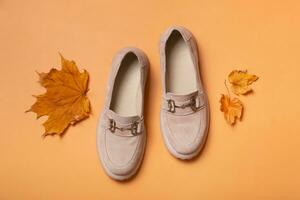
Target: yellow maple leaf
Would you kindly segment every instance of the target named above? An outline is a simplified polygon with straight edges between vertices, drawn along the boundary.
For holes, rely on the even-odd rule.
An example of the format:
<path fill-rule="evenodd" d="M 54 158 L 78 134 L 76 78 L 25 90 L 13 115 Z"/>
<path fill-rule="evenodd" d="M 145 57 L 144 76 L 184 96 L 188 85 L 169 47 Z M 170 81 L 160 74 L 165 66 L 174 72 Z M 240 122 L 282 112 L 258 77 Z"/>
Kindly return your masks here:
<path fill-rule="evenodd" d="M 231 87 L 233 92 L 238 95 L 241 94 L 246 94 L 253 90 L 248 86 L 250 85 L 259 78 L 256 75 L 248 74 L 247 71 L 235 70 L 228 75 L 228 79 L 231 84 L 232 84 Z"/>
<path fill-rule="evenodd" d="M 38 118 L 42 116 L 48 116 L 48 119 L 42 124 L 45 128 L 44 136 L 57 134 L 61 136 L 71 123 L 73 125 L 89 116 L 90 108 L 90 102 L 86 95 L 88 88 L 88 83 L 89 75 L 87 71 L 80 72 L 77 67 L 74 61 L 66 60 L 61 54 L 61 63 L 62 69 L 59 70 L 52 68 L 49 73 L 39 73 L 39 81 L 42 86 L 46 88 L 46 93 L 35 96 L 37 100 L 28 111 L 36 112 Z"/>
<path fill-rule="evenodd" d="M 220 102 L 221 104 L 220 109 L 223 113 L 224 111 L 224 116 L 226 120 L 229 124 L 234 125 L 236 121 L 236 119 L 241 119 L 243 112 L 243 105 L 241 101 L 240 100 L 236 98 L 232 98 L 228 95 L 226 95 L 222 94 L 221 97 Z"/>

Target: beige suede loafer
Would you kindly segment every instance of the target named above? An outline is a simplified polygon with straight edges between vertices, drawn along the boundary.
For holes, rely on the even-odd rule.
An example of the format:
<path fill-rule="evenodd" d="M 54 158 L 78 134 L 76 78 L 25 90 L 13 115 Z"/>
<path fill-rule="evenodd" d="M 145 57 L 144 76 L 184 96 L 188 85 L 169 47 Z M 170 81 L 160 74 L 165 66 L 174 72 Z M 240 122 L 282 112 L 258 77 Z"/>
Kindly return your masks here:
<path fill-rule="evenodd" d="M 99 120 L 97 131 L 97 147 L 102 165 L 106 173 L 112 178 L 116 180 L 125 180 L 131 178 L 138 170 L 143 158 L 146 141 L 146 132 L 144 122 L 144 93 L 149 63 L 145 54 L 140 50 L 136 48 L 126 48 L 118 52 L 113 60 L 112 67 L 108 87 L 106 99 L 103 111 Z"/>
<path fill-rule="evenodd" d="M 162 36 L 160 42 L 161 69 L 163 93 L 162 94 L 162 100 L 160 118 L 162 133 L 165 144 L 172 155 L 180 159 L 190 159 L 196 156 L 200 151 L 204 145 L 208 133 L 209 121 L 209 113 L 208 100 L 201 81 L 199 70 L 197 44 L 192 34 L 186 29 L 182 27 L 170 27 Z"/>

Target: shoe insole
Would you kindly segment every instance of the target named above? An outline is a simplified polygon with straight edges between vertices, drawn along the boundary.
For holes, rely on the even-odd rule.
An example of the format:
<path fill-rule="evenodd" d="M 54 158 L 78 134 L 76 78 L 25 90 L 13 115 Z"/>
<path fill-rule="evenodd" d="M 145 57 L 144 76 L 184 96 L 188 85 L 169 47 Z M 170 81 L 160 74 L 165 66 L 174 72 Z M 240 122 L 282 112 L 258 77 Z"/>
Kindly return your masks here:
<path fill-rule="evenodd" d="M 110 107 L 113 111 L 122 116 L 131 116 L 140 115 L 142 98 L 141 92 L 140 81 L 141 72 L 140 71 L 141 67 L 137 57 L 132 53 L 128 53 L 124 58 L 122 62 L 116 77 L 113 90 L 111 103 Z"/>
<path fill-rule="evenodd" d="M 196 91 L 197 89 L 196 73 L 192 59 L 190 50 L 181 35 L 178 31 L 174 31 L 169 38 L 166 45 L 166 68 L 167 72 L 166 79 L 166 84 L 167 92 L 170 92 L 178 94 L 187 94 Z"/>

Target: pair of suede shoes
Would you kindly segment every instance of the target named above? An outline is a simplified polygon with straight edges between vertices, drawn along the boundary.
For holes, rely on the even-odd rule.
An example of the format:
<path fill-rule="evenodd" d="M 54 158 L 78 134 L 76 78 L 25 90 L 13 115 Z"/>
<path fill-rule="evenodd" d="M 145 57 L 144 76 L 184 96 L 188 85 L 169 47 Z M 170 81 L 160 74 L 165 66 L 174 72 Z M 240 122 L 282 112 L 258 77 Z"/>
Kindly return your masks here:
<path fill-rule="evenodd" d="M 170 153 L 177 158 L 185 160 L 194 158 L 200 152 L 204 145 L 208 133 L 209 121 L 209 111 L 208 100 L 203 87 L 199 71 L 198 60 L 198 54 L 196 41 L 190 31 L 182 27 L 171 27 L 162 34 L 160 42 L 160 54 L 161 64 L 162 86 L 163 91 L 160 115 L 160 122 L 163 139 L 166 146 Z M 113 59 L 111 71 L 104 108 L 99 120 L 97 131 L 97 148 L 102 165 L 106 173 L 112 178 L 116 180 L 125 180 L 130 178 L 135 175 L 141 165 L 145 149 L 146 141 L 146 131 L 144 117 L 144 102 L 145 88 L 149 66 L 149 62 L 147 57 L 144 52 L 139 49 L 130 47 L 120 50 Z"/>

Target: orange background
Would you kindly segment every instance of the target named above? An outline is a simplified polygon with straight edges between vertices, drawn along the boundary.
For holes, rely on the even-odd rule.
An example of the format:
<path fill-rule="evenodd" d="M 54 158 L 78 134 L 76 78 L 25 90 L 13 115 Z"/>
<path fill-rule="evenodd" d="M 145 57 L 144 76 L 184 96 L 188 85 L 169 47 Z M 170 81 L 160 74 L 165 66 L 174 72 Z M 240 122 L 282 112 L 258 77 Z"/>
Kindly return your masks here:
<path fill-rule="evenodd" d="M 230 0 L 176 1 L 172 0 L 132 1 L 66 1 L 56 0 L 42 1 L 0 0 L 0 90 L 0 121 L 1 125 L 0 152 L 0 200 L 89 199 L 121 199 L 125 200 L 144 199 L 265 199 L 300 199 L 300 142 L 299 121 L 300 105 L 299 101 L 300 45 L 300 1 L 258 0 Z M 201 60 L 201 70 L 211 107 L 211 122 L 209 135 L 206 146 L 200 157 L 190 162 L 179 161 L 171 156 L 165 148 L 160 132 L 159 121 L 160 98 L 161 90 L 158 43 L 160 35 L 167 27 L 175 24 L 184 26 L 191 30 L 198 41 Z M 151 63 L 146 112 L 146 120 L 148 140 L 143 164 L 136 178 L 124 183 L 116 182 L 107 177 L 100 165 L 96 150 L 96 128 L 99 112 L 102 108 L 112 57 L 119 49 L 126 46 L 135 46 L 144 50 L 149 57 Z M 45 91 L 37 82 L 38 77 L 34 71 L 47 72 L 52 67 L 60 67 L 58 51 L 62 53 L 66 58 L 75 60 L 81 69 L 87 69 L 90 74 L 90 90 L 88 94 L 92 104 L 92 113 L 90 118 L 69 129 L 64 137 L 47 137 L 44 141 L 41 137 L 44 130 L 41 124 L 45 119 L 35 120 L 35 113 L 23 113 L 36 101 L 30 94 L 39 94 Z M 226 92 L 223 81 L 232 69 L 248 69 L 249 72 L 257 74 L 260 78 L 253 86 L 255 92 L 247 97 L 240 97 L 245 106 L 245 113 L 242 121 L 232 128 L 226 123 L 219 109 L 220 94 Z"/>

